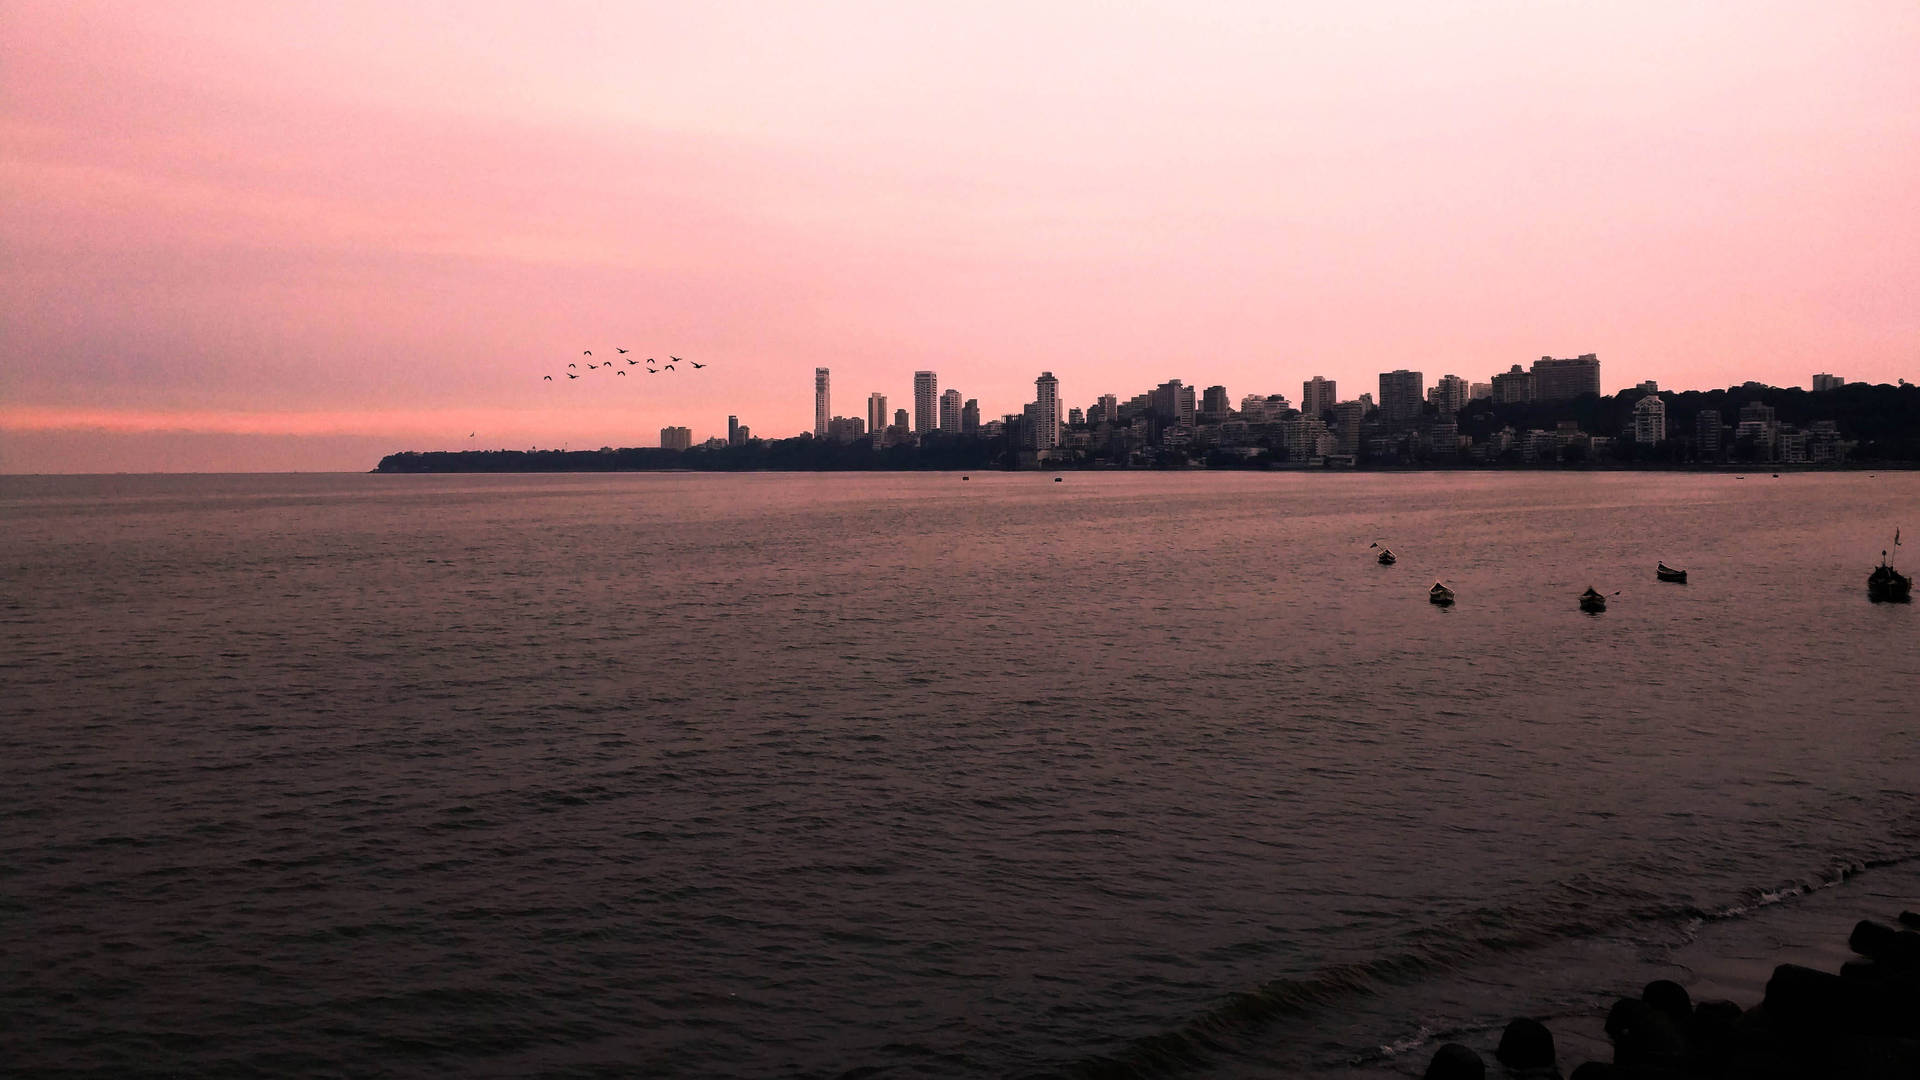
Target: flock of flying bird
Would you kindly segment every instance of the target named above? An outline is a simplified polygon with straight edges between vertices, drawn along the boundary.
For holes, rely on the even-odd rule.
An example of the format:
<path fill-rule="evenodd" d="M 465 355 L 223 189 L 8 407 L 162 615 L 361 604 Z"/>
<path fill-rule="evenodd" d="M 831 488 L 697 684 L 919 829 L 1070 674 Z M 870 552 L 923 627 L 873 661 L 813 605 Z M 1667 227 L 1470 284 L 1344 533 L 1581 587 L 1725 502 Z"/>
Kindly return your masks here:
<path fill-rule="evenodd" d="M 617 366 L 619 359 L 624 359 L 627 366 L 640 366 L 642 362 L 627 356 L 628 349 L 616 347 L 617 358 L 596 362 L 592 360 L 592 350 L 583 350 L 582 355 L 589 371 L 608 369 L 621 377 L 627 374 L 626 368 Z M 705 368 L 708 364 L 686 361 L 670 354 L 668 363 L 656 367 L 656 360 L 650 356 L 644 360 L 644 370 L 649 374 L 656 374 L 662 371 L 674 372 L 679 364 L 686 363 L 694 370 Z M 569 362 L 566 367 L 571 370 L 564 373 L 569 381 L 582 377 L 577 372 L 580 362 Z M 542 381 L 554 381 L 554 375 L 544 375 Z"/>

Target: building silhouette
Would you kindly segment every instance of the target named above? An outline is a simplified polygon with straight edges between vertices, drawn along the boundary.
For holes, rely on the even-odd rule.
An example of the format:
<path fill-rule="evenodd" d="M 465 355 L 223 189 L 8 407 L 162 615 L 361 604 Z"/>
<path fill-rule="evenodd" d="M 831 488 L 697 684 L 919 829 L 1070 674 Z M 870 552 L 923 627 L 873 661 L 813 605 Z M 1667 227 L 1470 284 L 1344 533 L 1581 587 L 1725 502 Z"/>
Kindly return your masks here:
<path fill-rule="evenodd" d="M 1632 417 L 1634 442 L 1650 446 L 1666 439 L 1666 419 L 1665 402 L 1656 394 L 1649 393 L 1634 403 Z"/>
<path fill-rule="evenodd" d="M 961 424 L 962 397 L 957 389 L 949 388 L 940 395 L 939 424 L 941 430 L 948 432 L 959 432 Z"/>
<path fill-rule="evenodd" d="M 817 367 L 815 371 L 814 404 L 814 433 L 817 438 L 827 437 L 831 415 L 830 406 L 830 383 L 829 368 Z"/>
<path fill-rule="evenodd" d="M 1471 398 L 1469 383 L 1458 375 L 1448 374 L 1439 378 L 1429 392 L 1429 401 L 1437 406 L 1441 419 L 1453 419 L 1460 410 L 1464 409 Z"/>
<path fill-rule="evenodd" d="M 690 428 L 683 426 L 669 426 L 660 429 L 660 445 L 662 449 L 679 450 L 689 450 L 692 444 Z"/>
<path fill-rule="evenodd" d="M 914 433 L 922 435 L 938 430 L 939 421 L 938 410 L 938 380 L 935 372 L 922 370 L 914 374 Z"/>
<path fill-rule="evenodd" d="M 1600 366 L 1596 354 L 1583 354 L 1575 358 L 1559 359 L 1544 355 L 1532 365 L 1534 400 L 1543 401 L 1567 400 L 1589 393 L 1598 395 L 1600 391 Z"/>
<path fill-rule="evenodd" d="M 1406 428 L 1422 416 L 1424 402 L 1424 381 L 1422 372 L 1397 369 L 1379 375 L 1379 405 L 1382 422 L 1390 428 Z"/>
<path fill-rule="evenodd" d="M 1098 420 L 1111 424 L 1119 422 L 1119 404 L 1116 394 L 1103 394 L 1098 399 L 1098 409 L 1095 415 Z"/>
<path fill-rule="evenodd" d="M 1051 372 L 1043 372 L 1036 380 L 1036 396 L 1034 415 L 1033 445 L 1035 449 L 1048 450 L 1060 445 L 1061 404 L 1058 393 L 1058 382 Z"/>
<path fill-rule="evenodd" d="M 888 423 L 888 399 L 885 394 L 878 392 L 871 392 L 868 399 L 867 422 L 869 431 L 876 435 L 882 434 Z"/>
<path fill-rule="evenodd" d="M 739 446 L 744 440 L 743 430 L 736 415 L 728 415 L 728 432 L 727 441 L 728 445 Z"/>
<path fill-rule="evenodd" d="M 980 428 L 980 411 L 977 399 L 966 399 L 961 411 L 960 428 L 961 433 L 967 435 L 978 435 Z"/>
<path fill-rule="evenodd" d="M 1300 410 L 1304 414 L 1311 417 L 1319 417 L 1334 406 L 1336 399 L 1336 381 L 1316 376 L 1304 382 Z"/>
<path fill-rule="evenodd" d="M 1365 401 L 1356 400 L 1336 403 L 1331 407 L 1335 417 L 1335 435 L 1337 452 L 1343 455 L 1357 455 L 1360 447 L 1363 428 L 1368 406 Z"/>
<path fill-rule="evenodd" d="M 1812 391 L 1819 392 L 1839 389 L 1846 383 L 1842 377 L 1826 373 L 1812 375 Z"/>
<path fill-rule="evenodd" d="M 1516 364 L 1507 372 L 1494 375 L 1491 381 L 1491 396 L 1496 404 L 1517 404 L 1535 401 L 1535 376 Z"/>
<path fill-rule="evenodd" d="M 1220 384 L 1205 389 L 1201 400 L 1200 411 L 1209 421 L 1216 422 L 1223 420 L 1232 412 L 1232 406 L 1226 388 Z"/>

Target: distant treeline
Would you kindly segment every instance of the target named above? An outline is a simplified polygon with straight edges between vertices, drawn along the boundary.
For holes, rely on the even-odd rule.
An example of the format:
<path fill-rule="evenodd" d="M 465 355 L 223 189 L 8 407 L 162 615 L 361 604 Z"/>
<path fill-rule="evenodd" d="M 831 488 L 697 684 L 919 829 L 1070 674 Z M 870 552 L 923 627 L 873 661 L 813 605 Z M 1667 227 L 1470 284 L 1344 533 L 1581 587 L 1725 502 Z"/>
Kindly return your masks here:
<path fill-rule="evenodd" d="M 714 448 L 698 447 L 682 451 L 657 448 L 605 448 L 593 451 L 529 450 L 403 452 L 385 456 L 375 471 L 386 473 L 493 472 L 597 472 L 676 470 L 699 471 L 849 471 L 988 469 L 1002 466 L 1009 451 L 1005 437 L 987 439 L 955 435 L 927 437 L 920 445 L 898 445 L 874 450 L 866 439 L 847 444 L 805 436 L 776 440 L 753 440 L 743 445 Z"/>

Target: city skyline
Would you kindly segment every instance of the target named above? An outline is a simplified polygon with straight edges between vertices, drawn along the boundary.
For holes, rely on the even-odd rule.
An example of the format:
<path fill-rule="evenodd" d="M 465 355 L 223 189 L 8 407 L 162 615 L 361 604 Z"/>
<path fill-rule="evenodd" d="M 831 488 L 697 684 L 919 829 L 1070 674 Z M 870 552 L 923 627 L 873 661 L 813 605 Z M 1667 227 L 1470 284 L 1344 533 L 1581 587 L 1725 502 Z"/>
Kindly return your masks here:
<path fill-rule="evenodd" d="M 1636 1 L 1583 10 L 1499 3 L 1451 13 L 1406 0 L 1358 10 L 1225 4 L 1199 12 L 1068 3 L 1048 8 L 726 10 L 495 5 L 450 15 L 355 2 L 296 9 L 192 2 L 163 8 L 29 0 L 9 8 L 9 62 L 0 69 L 5 266 L 0 266 L 0 471 L 355 467 L 399 446 L 607 444 L 733 411 L 771 434 L 811 427 L 789 373 L 830 366 L 844 392 L 905 394 L 898 372 L 941 370 L 992 417 L 1052 370 L 1069 404 L 1204 368 L 1206 384 L 1293 394 L 1312 373 L 1371 390 L 1379 371 L 1456 372 L 1475 381 L 1542 355 L 1608 357 L 1608 393 L 1652 379 L 1664 387 L 1802 383 L 1809 370 L 1889 383 L 1920 366 L 1920 328 L 1907 298 L 1920 292 L 1920 112 L 1920 19 L 1897 5 L 1773 5 L 1740 17 Z M 619 392 L 564 393 L 538 377 L 583 350 L 618 347 L 709 362 L 702 381 L 628 378 Z"/>

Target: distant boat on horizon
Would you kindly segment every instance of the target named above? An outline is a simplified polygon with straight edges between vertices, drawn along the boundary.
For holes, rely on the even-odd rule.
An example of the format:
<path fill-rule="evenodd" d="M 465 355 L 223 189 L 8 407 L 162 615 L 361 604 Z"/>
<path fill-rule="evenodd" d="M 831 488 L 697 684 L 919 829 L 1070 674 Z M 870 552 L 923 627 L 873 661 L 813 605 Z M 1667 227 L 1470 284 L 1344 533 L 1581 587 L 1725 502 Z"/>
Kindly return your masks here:
<path fill-rule="evenodd" d="M 1659 581 L 1685 584 L 1687 581 L 1687 570 L 1670 567 L 1662 561 L 1657 563 L 1656 570 L 1656 576 Z"/>

